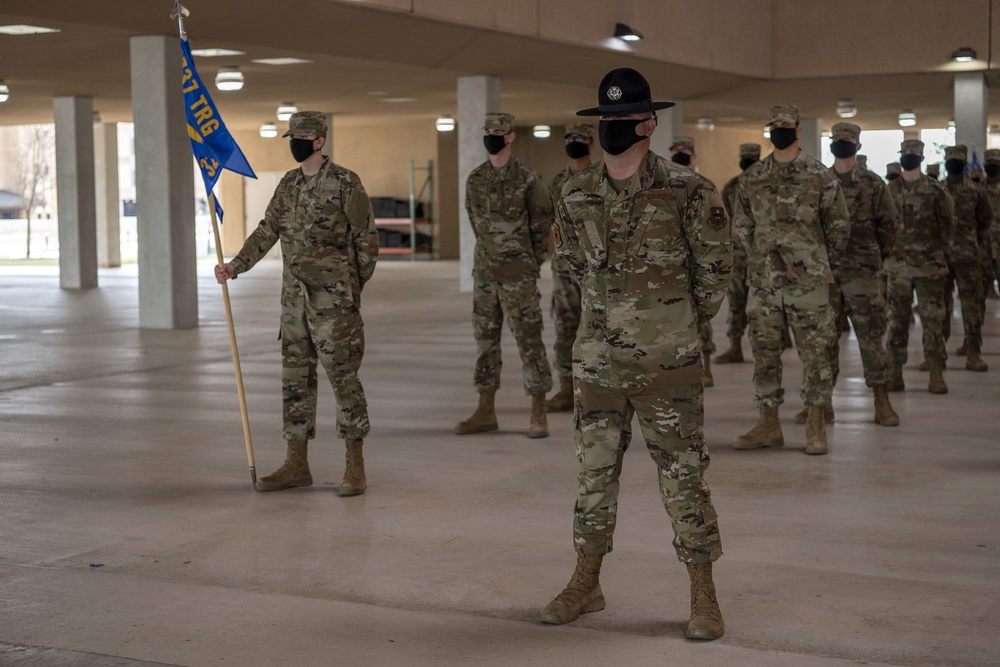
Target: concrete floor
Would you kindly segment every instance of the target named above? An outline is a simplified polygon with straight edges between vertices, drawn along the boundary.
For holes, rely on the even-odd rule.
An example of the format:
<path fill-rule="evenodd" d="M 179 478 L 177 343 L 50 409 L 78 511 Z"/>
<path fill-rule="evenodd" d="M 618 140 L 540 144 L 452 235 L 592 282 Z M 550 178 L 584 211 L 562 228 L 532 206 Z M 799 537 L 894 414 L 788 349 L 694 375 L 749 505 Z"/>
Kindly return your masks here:
<path fill-rule="evenodd" d="M 623 476 L 615 552 L 606 558 L 602 580 L 609 607 L 565 627 L 544 626 L 537 613 L 568 581 L 575 559 L 570 537 L 576 466 L 570 414 L 551 415 L 548 440 L 527 440 L 528 409 L 511 335 L 505 335 L 504 387 L 498 396 L 500 433 L 457 438 L 450 429 L 474 409 L 471 297 L 457 292 L 457 263 L 381 262 L 363 298 L 368 350 L 362 370 L 374 430 L 366 445 L 369 492 L 346 500 L 335 494 L 343 469 L 343 445 L 336 440 L 332 391 L 323 384 L 319 436 L 310 450 L 316 486 L 272 494 L 255 493 L 250 484 L 221 298 L 207 262 L 200 265 L 201 327 L 185 331 L 138 330 L 136 267 L 100 271 L 100 289 L 62 292 L 55 269 L 0 267 L 0 665 L 653 665 L 828 666 L 849 665 L 1000 666 L 1000 444 L 995 433 L 1000 392 L 1000 303 L 989 301 L 984 345 L 990 373 L 971 374 L 952 359 L 948 396 L 931 396 L 918 369 L 919 324 L 913 333 L 906 394 L 892 394 L 902 427 L 875 427 L 854 338 L 845 337 L 830 456 L 804 456 L 804 426 L 794 425 L 801 366 L 793 353 L 786 353 L 785 449 L 737 453 L 728 443 L 754 423 L 750 363 L 715 367 L 716 387 L 707 390 L 706 431 L 713 458 L 708 477 L 720 517 L 725 555 L 715 570 L 727 631 L 722 640 L 699 644 L 682 638 L 689 610 L 686 573 L 673 554 L 670 529 L 657 493 L 654 468 L 640 445 L 630 451 Z M 282 461 L 277 321 L 280 266 L 267 261 L 232 285 L 232 293 L 259 475 L 266 475 Z M 724 350 L 725 313 L 716 318 L 716 340 Z M 546 270 L 542 288 L 545 304 L 552 285 Z"/>

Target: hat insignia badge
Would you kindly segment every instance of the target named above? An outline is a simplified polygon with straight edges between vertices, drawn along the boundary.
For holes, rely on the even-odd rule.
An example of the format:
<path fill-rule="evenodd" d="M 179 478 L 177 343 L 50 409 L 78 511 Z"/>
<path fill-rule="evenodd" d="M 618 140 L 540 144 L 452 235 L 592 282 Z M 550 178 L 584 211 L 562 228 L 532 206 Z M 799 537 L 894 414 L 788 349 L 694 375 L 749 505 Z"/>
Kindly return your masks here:
<path fill-rule="evenodd" d="M 619 100 L 622 96 L 622 90 L 617 86 L 613 86 L 608 89 L 607 94 L 608 98 L 614 101 Z"/>

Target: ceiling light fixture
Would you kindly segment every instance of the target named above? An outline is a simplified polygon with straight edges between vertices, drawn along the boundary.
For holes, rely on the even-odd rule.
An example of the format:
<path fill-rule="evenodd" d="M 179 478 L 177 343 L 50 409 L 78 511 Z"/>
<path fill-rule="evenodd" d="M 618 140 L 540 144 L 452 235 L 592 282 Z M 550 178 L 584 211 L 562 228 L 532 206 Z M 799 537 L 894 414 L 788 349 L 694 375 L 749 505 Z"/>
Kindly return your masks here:
<path fill-rule="evenodd" d="M 769 140 L 771 135 L 770 130 L 770 126 L 765 126 L 764 130 L 763 131 L 763 137 Z"/>
<path fill-rule="evenodd" d="M 242 89 L 244 85 L 244 74 L 236 67 L 222 67 L 216 75 L 215 82 L 217 89 L 221 91 L 238 91 Z"/>
<path fill-rule="evenodd" d="M 454 130 L 456 126 L 455 119 L 449 115 L 442 115 L 436 119 L 435 124 L 436 130 L 439 132 L 450 132 Z"/>
<path fill-rule="evenodd" d="M 627 42 L 636 42 L 642 40 L 643 38 L 642 34 L 623 23 L 616 23 L 615 28 L 614 37 Z"/>
<path fill-rule="evenodd" d="M 279 121 L 287 122 L 293 114 L 298 112 L 298 109 L 293 102 L 284 102 L 277 109 L 276 116 Z"/>
<path fill-rule="evenodd" d="M 548 125 L 535 125 L 533 128 L 533 137 L 541 139 L 549 138 L 551 135 L 551 127 Z"/>
<path fill-rule="evenodd" d="M 856 116 L 858 112 L 857 108 L 850 99 L 843 99 L 838 101 L 836 112 L 839 118 L 852 118 Z"/>
<path fill-rule="evenodd" d="M 715 126 L 712 118 L 706 117 L 700 117 L 697 122 L 697 127 L 699 130 L 710 131 L 714 130 Z"/>
<path fill-rule="evenodd" d="M 976 59 L 976 52 L 970 47 L 962 47 L 953 52 L 951 59 L 956 62 L 970 62 Z"/>
<path fill-rule="evenodd" d="M 26 35 L 59 32 L 61 30 L 50 28 L 21 24 L 9 25 L 0 26 L 0 34 L 17 35 Z"/>
<path fill-rule="evenodd" d="M 954 119 L 950 119 L 947 124 L 948 129 L 953 131 L 956 127 L 956 123 Z"/>
<path fill-rule="evenodd" d="M 192 50 L 192 55 L 199 57 L 219 57 L 228 56 L 245 55 L 245 52 L 236 50 L 221 48 L 206 48 L 204 49 L 196 49 Z"/>
<path fill-rule="evenodd" d="M 5 84 L 3 80 L 0 80 L 0 103 L 6 102 L 9 98 L 10 92 L 9 87 Z"/>
<path fill-rule="evenodd" d="M 272 138 L 276 137 L 278 133 L 275 123 L 270 121 L 266 121 L 260 126 L 259 133 L 262 138 Z"/>
<path fill-rule="evenodd" d="M 278 58 L 255 59 L 251 62 L 262 64 L 279 66 L 299 64 L 308 64 L 315 61 L 300 58 L 288 57 Z"/>
<path fill-rule="evenodd" d="M 903 110 L 898 117 L 898 124 L 902 127 L 911 127 L 916 125 L 917 121 L 915 113 L 909 110 Z"/>

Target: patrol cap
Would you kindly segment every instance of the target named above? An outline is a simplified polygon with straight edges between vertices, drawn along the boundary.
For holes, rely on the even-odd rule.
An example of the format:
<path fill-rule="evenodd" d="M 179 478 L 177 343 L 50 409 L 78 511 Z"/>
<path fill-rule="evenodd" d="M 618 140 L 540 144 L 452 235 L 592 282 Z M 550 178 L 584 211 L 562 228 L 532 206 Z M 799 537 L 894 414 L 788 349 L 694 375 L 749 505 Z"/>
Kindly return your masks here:
<path fill-rule="evenodd" d="M 761 152 L 761 148 L 760 144 L 754 143 L 744 143 L 739 145 L 739 154 L 741 158 L 753 156 L 759 156 Z"/>
<path fill-rule="evenodd" d="M 485 115 L 483 130 L 493 130 L 497 129 L 502 130 L 506 133 L 514 131 L 514 115 L 502 112 L 492 112 Z"/>
<path fill-rule="evenodd" d="M 800 110 L 796 105 L 788 104 L 784 104 L 770 107 L 768 124 L 769 126 L 777 122 L 783 122 L 792 123 L 797 125 L 799 122 L 799 116 Z"/>
<path fill-rule="evenodd" d="M 831 131 L 831 138 L 834 140 L 845 137 L 852 139 L 856 142 L 859 140 L 861 129 L 858 125 L 847 122 L 839 122 L 834 124 Z"/>
<path fill-rule="evenodd" d="M 642 74 L 631 68 L 618 68 L 609 72 L 600 82 L 598 94 L 598 106 L 578 111 L 578 116 L 598 116 L 650 112 L 675 106 L 673 102 L 657 101 L 652 100 L 649 84 Z"/>
<path fill-rule="evenodd" d="M 959 159 L 966 163 L 968 156 L 968 148 L 963 144 L 960 144 L 945 148 L 945 159 Z"/>
<path fill-rule="evenodd" d="M 902 174 L 902 169 L 901 164 L 898 162 L 887 163 L 886 170 L 887 174 L 893 174 L 891 173 Z"/>
<path fill-rule="evenodd" d="M 672 140 L 669 150 L 673 150 L 677 147 L 685 147 L 689 149 L 693 152 L 695 151 L 695 142 L 694 138 L 687 136 L 675 136 Z"/>
<path fill-rule="evenodd" d="M 935 163 L 927 165 L 926 170 L 927 175 L 936 177 L 940 175 L 940 163 Z"/>
<path fill-rule="evenodd" d="M 984 164 L 1000 164 L 1000 149 L 987 149 L 984 154 Z"/>
<path fill-rule="evenodd" d="M 585 136 L 593 140 L 594 136 L 594 127 L 590 124 L 570 124 L 565 127 L 564 137 L 576 134 Z"/>
<path fill-rule="evenodd" d="M 912 139 L 910 140 L 905 140 L 900 144 L 901 146 L 900 153 L 910 153 L 923 156 L 924 142 Z"/>
<path fill-rule="evenodd" d="M 285 137 L 290 136 L 294 138 L 304 138 L 313 133 L 318 132 L 326 133 L 328 130 L 326 123 L 326 114 L 315 111 L 303 111 L 292 114 L 289 120 L 288 131 L 281 136 Z"/>

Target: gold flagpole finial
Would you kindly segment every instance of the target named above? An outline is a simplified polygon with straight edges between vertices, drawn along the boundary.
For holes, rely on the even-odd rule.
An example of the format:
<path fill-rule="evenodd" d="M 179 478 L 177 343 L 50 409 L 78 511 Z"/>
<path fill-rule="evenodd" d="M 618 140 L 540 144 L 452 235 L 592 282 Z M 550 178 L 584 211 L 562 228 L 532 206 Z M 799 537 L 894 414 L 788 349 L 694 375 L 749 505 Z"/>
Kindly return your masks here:
<path fill-rule="evenodd" d="M 190 15 L 189 10 L 183 6 L 179 0 L 174 0 L 174 8 L 170 15 L 170 18 L 178 20 L 180 35 L 181 39 L 186 39 L 187 35 L 184 26 L 184 18 Z"/>

